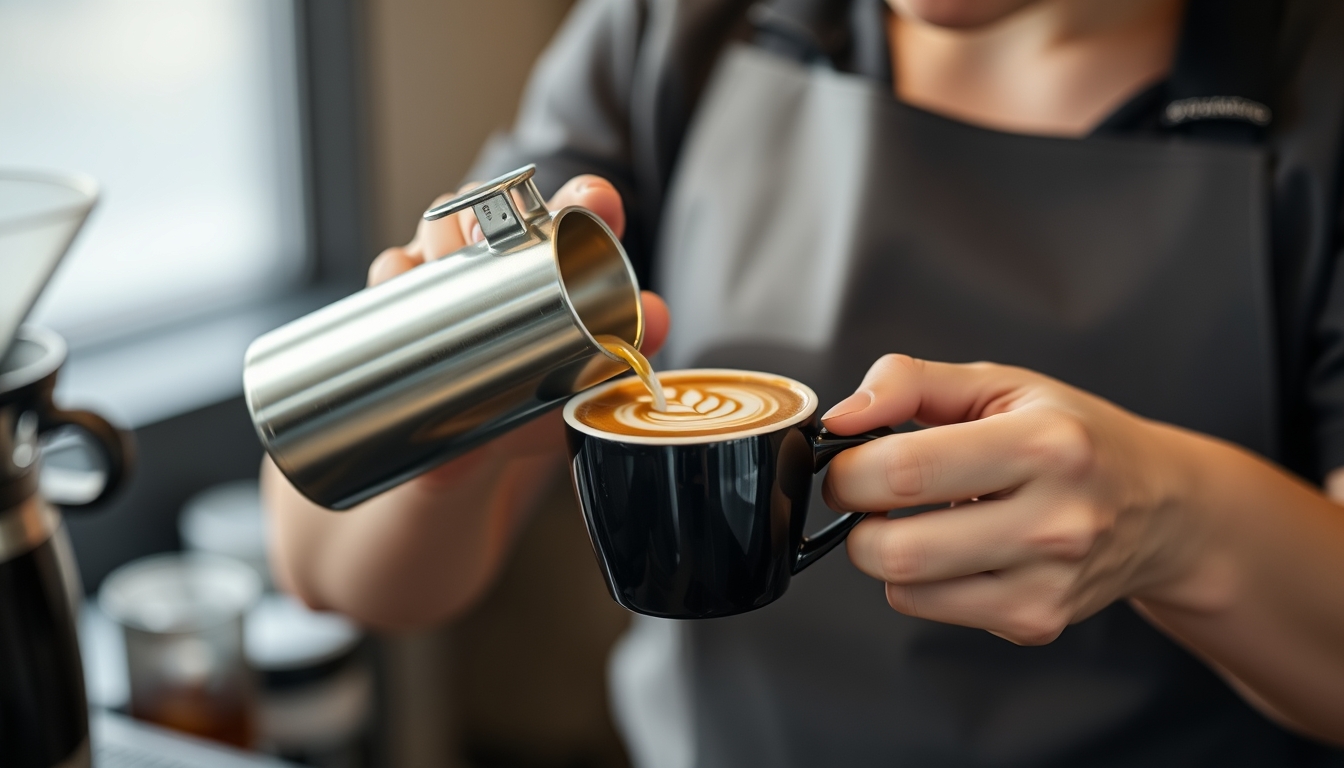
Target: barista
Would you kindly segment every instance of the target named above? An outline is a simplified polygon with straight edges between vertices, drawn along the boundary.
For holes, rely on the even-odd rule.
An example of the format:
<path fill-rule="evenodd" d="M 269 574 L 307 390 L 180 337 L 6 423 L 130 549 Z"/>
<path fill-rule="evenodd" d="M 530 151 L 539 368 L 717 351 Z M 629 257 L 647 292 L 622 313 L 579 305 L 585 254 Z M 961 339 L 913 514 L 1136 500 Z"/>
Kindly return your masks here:
<path fill-rule="evenodd" d="M 663 352 L 662 367 L 719 366 L 770 370 L 808 382 L 832 408 L 825 424 L 842 435 L 912 420 L 926 426 L 848 451 L 833 463 L 824 491 L 832 509 L 878 512 L 941 505 L 917 515 L 871 517 L 849 537 L 850 560 L 821 561 L 776 604 L 742 616 L 696 623 L 639 619 L 612 659 L 613 702 L 638 765 L 1343 765 L 1344 721 L 1344 511 L 1326 496 L 1344 499 L 1344 277 L 1337 274 L 1344 98 L 1344 7 L 1332 0 L 881 0 L 583 0 L 538 66 L 515 130 L 487 148 L 474 175 L 483 179 L 530 161 L 555 205 L 586 204 L 622 233 L 642 280 L 663 295 L 677 321 Z M 558 418 L 539 421 L 338 517 L 306 504 L 269 465 L 264 471 L 282 577 L 306 600 L 388 627 L 429 623 L 459 613 L 490 581 L 543 484 L 564 466 Z M 375 283 L 480 237 L 469 216 L 423 226 L 410 246 L 386 250 L 370 269 Z M 669 317 L 661 299 L 646 294 L 650 349 L 662 343 Z"/>

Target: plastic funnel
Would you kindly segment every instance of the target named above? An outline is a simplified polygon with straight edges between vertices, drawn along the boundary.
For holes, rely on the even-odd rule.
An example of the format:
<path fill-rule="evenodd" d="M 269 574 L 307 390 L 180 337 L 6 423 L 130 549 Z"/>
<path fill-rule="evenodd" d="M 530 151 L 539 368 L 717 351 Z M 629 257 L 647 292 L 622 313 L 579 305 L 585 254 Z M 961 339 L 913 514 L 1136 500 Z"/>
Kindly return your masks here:
<path fill-rule="evenodd" d="M 29 312 L 94 205 L 98 194 L 96 181 L 85 176 L 4 169 L 0 169 L 0 359 L 4 358 L 20 325 Z"/>

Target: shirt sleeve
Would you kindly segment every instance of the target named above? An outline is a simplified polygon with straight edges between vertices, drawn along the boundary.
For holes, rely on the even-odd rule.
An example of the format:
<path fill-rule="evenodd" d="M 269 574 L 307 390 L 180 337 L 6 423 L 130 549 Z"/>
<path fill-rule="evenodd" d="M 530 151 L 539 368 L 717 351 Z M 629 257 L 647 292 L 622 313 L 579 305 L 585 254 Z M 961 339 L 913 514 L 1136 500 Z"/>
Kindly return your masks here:
<path fill-rule="evenodd" d="M 547 198 L 569 179 L 580 174 L 596 174 L 609 180 L 621 194 L 627 217 L 627 228 L 623 241 L 642 285 L 647 285 L 653 223 L 645 220 L 633 161 L 631 103 L 649 11 L 645 0 L 580 0 L 538 61 L 527 86 L 515 125 L 509 132 L 496 135 L 484 146 L 469 178 L 489 179 L 530 163 L 537 165 L 536 184 Z"/>

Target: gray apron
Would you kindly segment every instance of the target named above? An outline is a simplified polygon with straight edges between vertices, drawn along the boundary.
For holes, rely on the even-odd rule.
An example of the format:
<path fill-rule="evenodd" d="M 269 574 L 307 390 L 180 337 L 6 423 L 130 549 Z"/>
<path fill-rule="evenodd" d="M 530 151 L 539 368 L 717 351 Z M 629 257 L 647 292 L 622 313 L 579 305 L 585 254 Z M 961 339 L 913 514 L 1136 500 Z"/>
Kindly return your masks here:
<path fill-rule="evenodd" d="M 1268 266 L 1268 159 L 1260 147 L 1160 141 L 1023 137 L 970 127 L 902 105 L 872 81 L 739 45 L 726 53 L 696 115 L 671 188 L 658 258 L 659 282 L 675 317 L 663 367 L 720 366 L 776 371 L 811 384 L 827 407 L 851 392 L 874 359 L 891 351 L 944 361 L 992 360 L 1042 371 L 1147 416 L 1226 438 L 1272 458 L 1277 455 L 1275 354 Z M 613 693 L 633 735 L 635 756 L 650 765 L 743 766 L 1293 765 L 1303 744 L 1252 711 L 1212 672 L 1120 603 L 1069 629 L 1049 647 L 1017 647 L 984 632 L 905 617 L 887 607 L 881 584 L 859 573 L 844 557 L 830 557 L 800 576 L 781 601 L 748 615 L 702 622 L 641 622 L 615 659 Z M 815 499 L 810 529 L 833 518 Z M 654 646 L 666 668 L 648 668 Z M 664 719 L 631 717 L 640 708 Z"/>

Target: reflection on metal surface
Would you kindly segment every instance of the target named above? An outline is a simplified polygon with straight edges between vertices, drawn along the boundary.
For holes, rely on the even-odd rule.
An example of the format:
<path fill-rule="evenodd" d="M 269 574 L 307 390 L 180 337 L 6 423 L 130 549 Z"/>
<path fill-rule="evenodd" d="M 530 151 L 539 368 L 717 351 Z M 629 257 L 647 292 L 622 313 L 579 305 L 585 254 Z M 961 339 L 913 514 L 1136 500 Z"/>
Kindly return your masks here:
<path fill-rule="evenodd" d="M 34 495 L 15 507 L 0 511 L 0 564 L 35 548 L 50 538 L 61 522 L 55 510 L 43 501 L 41 497 Z"/>

